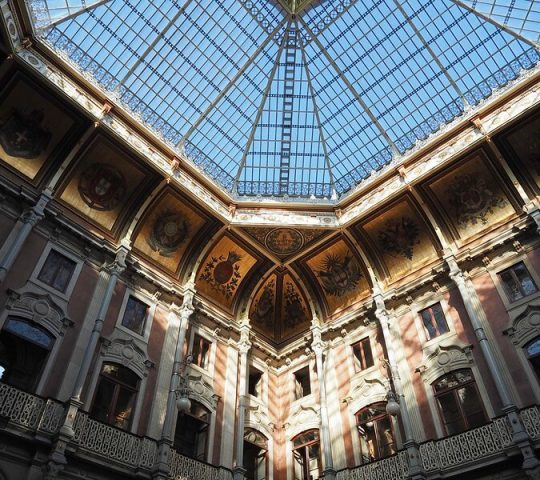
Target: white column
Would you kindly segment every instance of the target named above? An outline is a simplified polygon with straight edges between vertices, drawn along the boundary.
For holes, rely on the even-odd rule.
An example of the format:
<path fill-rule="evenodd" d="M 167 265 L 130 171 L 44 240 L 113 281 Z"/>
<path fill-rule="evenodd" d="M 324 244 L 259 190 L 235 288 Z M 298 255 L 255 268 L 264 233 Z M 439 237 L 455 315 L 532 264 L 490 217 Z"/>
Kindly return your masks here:
<path fill-rule="evenodd" d="M 239 395 L 237 416 L 235 454 L 236 459 L 235 466 L 233 470 L 234 480 L 243 480 L 246 471 L 243 464 L 244 434 L 245 413 L 247 394 L 248 396 L 248 353 L 251 347 L 251 342 L 249 341 L 250 329 L 247 321 L 240 326 L 240 338 L 238 346 L 240 355 L 239 374 Z"/>
<path fill-rule="evenodd" d="M 182 371 L 182 366 L 184 358 L 183 351 L 189 320 L 194 311 L 193 300 L 195 293 L 194 285 L 190 284 L 185 288 L 183 302 L 181 308 L 179 309 L 180 323 L 176 346 L 173 366 L 171 375 L 165 416 L 160 443 L 158 450 L 156 470 L 152 477 L 155 479 L 165 479 L 169 478 L 170 466 L 170 451 L 173 441 L 173 424 L 175 415 L 177 392 L 180 382 L 180 378 Z M 175 308 L 170 309 L 174 312 Z"/>
<path fill-rule="evenodd" d="M 375 315 L 381 326 L 384 341 L 387 353 L 391 379 L 400 409 L 400 416 L 402 423 L 405 437 L 404 446 L 407 451 L 409 464 L 410 478 L 415 479 L 425 479 L 426 475 L 422 465 L 418 445 L 413 433 L 410 416 L 405 397 L 396 359 L 394 343 L 390 328 L 391 319 L 386 309 L 382 295 L 377 286 L 374 290 Z"/>
<path fill-rule="evenodd" d="M 321 426 L 322 448 L 324 463 L 323 473 L 325 480 L 333 480 L 336 476 L 336 472 L 333 465 L 332 447 L 330 435 L 329 417 L 328 414 L 326 388 L 323 356 L 326 346 L 322 339 L 321 327 L 318 319 L 315 317 L 312 323 L 311 330 L 313 338 L 311 348 L 315 354 L 319 387 L 320 395 L 320 410 Z"/>
<path fill-rule="evenodd" d="M 540 478 L 540 462 L 535 455 L 531 440 L 525 429 L 513 400 L 510 388 L 505 381 L 501 373 L 501 369 L 497 361 L 492 344 L 487 337 L 478 314 L 484 312 L 471 282 L 460 269 L 454 256 L 449 254 L 445 259 L 449 267 L 449 275 L 456 285 L 459 291 L 479 345 L 503 405 L 503 410 L 507 415 L 512 432 L 513 441 L 521 450 L 524 459 L 523 468 L 532 478 Z"/>
<path fill-rule="evenodd" d="M 3 255 L 0 260 L 0 283 L 4 281 L 9 271 L 19 254 L 30 233 L 34 227 L 45 215 L 45 209 L 48 203 L 51 199 L 51 194 L 46 190 L 39 198 L 36 204 L 29 209 L 25 210 L 18 220 L 16 225 L 7 239 L 2 249 Z"/>

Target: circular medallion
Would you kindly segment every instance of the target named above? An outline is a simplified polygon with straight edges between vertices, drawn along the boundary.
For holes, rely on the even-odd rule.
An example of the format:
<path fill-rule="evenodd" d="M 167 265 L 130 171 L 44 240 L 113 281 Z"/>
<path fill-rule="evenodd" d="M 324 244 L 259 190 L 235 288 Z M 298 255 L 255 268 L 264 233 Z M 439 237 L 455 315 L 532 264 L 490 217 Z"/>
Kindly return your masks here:
<path fill-rule="evenodd" d="M 188 228 L 187 223 L 182 215 L 174 213 L 165 213 L 156 218 L 148 242 L 153 249 L 163 256 L 168 256 L 175 252 L 182 243 L 187 238 Z"/>
<path fill-rule="evenodd" d="M 265 238 L 265 244 L 268 249 L 274 253 L 280 255 L 290 255 L 300 250 L 304 243 L 304 239 L 301 233 L 297 230 L 290 228 L 277 228 L 269 231 Z"/>
<path fill-rule="evenodd" d="M 81 197 L 87 205 L 96 210 L 106 211 L 114 209 L 120 202 L 123 198 L 126 192 L 126 182 L 122 174 L 116 168 L 105 164 L 97 163 L 92 165 L 82 172 L 79 182 L 78 189 Z"/>

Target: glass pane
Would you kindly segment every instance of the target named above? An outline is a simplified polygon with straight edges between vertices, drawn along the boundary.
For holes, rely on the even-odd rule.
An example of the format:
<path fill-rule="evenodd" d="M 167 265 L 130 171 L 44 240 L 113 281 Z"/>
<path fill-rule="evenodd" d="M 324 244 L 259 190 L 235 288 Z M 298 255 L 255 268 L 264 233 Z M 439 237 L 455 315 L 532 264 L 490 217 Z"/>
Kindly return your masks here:
<path fill-rule="evenodd" d="M 535 356 L 540 355 L 540 338 L 533 340 L 526 348 L 528 356 L 531 357 Z"/>
<path fill-rule="evenodd" d="M 306 452 L 305 447 L 299 448 L 301 449 L 293 451 L 294 465 L 294 480 L 305 480 L 305 467 L 307 463 L 305 456 Z"/>
<path fill-rule="evenodd" d="M 486 423 L 487 419 L 484 413 L 481 401 L 474 383 L 463 387 L 458 390 L 458 396 L 462 405 L 462 409 L 467 420 L 468 426 L 470 428 L 474 428 L 482 425 Z"/>
<path fill-rule="evenodd" d="M 319 478 L 319 462 L 320 448 L 319 443 L 315 443 L 308 447 L 309 463 L 309 478 L 314 480 Z"/>
<path fill-rule="evenodd" d="M 125 429 L 129 427 L 136 396 L 134 392 L 119 386 L 119 392 L 113 414 L 112 424 L 117 427 Z"/>
<path fill-rule="evenodd" d="M 39 280 L 62 292 L 65 292 L 75 268 L 76 263 L 57 252 L 53 250 L 51 250 L 38 276 Z"/>
<path fill-rule="evenodd" d="M 502 281 L 504 289 L 507 295 L 510 302 L 513 302 L 523 298 L 523 294 L 522 294 L 518 284 L 517 284 L 512 275 L 510 271 L 507 271 L 500 274 L 500 277 Z"/>
<path fill-rule="evenodd" d="M 449 331 L 446 319 L 444 313 L 440 304 L 437 304 L 432 307 L 433 315 L 434 315 L 437 327 L 438 333 L 440 335 Z"/>
<path fill-rule="evenodd" d="M 49 333 L 39 326 L 27 321 L 13 318 L 9 318 L 4 326 L 4 330 L 12 333 L 23 339 L 48 350 L 51 349 L 55 339 Z"/>
<path fill-rule="evenodd" d="M 144 327 L 145 322 L 149 308 L 146 304 L 142 302 L 131 296 L 130 296 L 128 300 L 122 321 L 122 325 L 140 335 L 143 333 Z"/>
<path fill-rule="evenodd" d="M 437 396 L 437 399 L 439 403 L 440 410 L 446 430 L 448 435 L 452 435 L 463 431 L 466 429 L 464 419 L 462 418 L 456 398 L 453 392 L 449 392 L 449 393 Z"/>
<path fill-rule="evenodd" d="M 520 263 L 514 266 L 514 271 L 521 285 L 524 295 L 530 295 L 537 292 L 537 288 L 527 269 L 523 263 Z"/>
<path fill-rule="evenodd" d="M 429 339 L 435 338 L 437 336 L 437 332 L 435 326 L 434 326 L 432 317 L 430 309 L 426 309 L 421 312 L 421 314 L 423 322 L 425 328 Z"/>
<path fill-rule="evenodd" d="M 374 365 L 373 359 L 370 342 L 369 343 L 369 339 L 365 339 L 362 343 L 362 347 L 364 352 L 365 363 L 364 368 L 368 368 Z"/>
<path fill-rule="evenodd" d="M 92 407 L 90 411 L 90 415 L 97 420 L 108 423 L 110 410 L 112 406 L 115 384 L 105 377 L 100 377 L 99 383 Z"/>

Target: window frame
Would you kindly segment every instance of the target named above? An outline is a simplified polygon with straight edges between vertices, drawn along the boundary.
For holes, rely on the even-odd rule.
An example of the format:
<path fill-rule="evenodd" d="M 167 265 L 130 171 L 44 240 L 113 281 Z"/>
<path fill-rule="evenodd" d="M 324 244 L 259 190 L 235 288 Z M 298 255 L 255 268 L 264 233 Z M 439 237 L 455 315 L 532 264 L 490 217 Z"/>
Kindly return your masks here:
<path fill-rule="evenodd" d="M 428 342 L 435 340 L 451 332 L 450 327 L 445 310 L 441 302 L 440 301 L 431 304 L 431 305 L 418 310 L 417 314 L 420 318 L 426 340 Z M 433 310 L 437 305 L 439 307 L 446 326 L 446 331 L 441 332 Z M 429 331 L 425 324 L 423 313 L 429 311 L 430 314 L 431 324 L 436 330 L 437 334 L 431 338 L 429 335 Z"/>
<path fill-rule="evenodd" d="M 194 460 L 206 462 L 209 455 L 210 441 L 213 413 L 209 408 L 202 403 L 195 400 L 191 399 L 192 407 L 196 405 L 203 409 L 207 415 L 207 421 L 204 420 L 191 414 L 191 412 L 179 413 L 176 418 L 175 429 L 173 435 L 173 448 L 181 454 Z M 176 433 L 176 429 L 181 419 L 186 417 L 184 416 L 188 416 L 205 425 L 205 436 L 204 451 L 201 458 L 195 456 L 191 456 L 186 453 L 179 450 L 175 447 Z"/>
<path fill-rule="evenodd" d="M 42 288 L 48 292 L 66 301 L 69 301 L 85 261 L 56 243 L 48 242 L 44 249 L 29 278 L 30 282 Z M 65 290 L 63 292 L 55 288 L 39 279 L 39 275 L 51 251 L 52 249 L 58 254 L 74 262 L 75 266 Z"/>
<path fill-rule="evenodd" d="M 351 346 L 353 358 L 354 369 L 355 373 L 364 372 L 375 366 L 376 364 L 372 346 L 370 336 L 367 336 L 355 342 Z M 369 349 L 369 353 L 371 358 L 371 365 L 366 365 L 362 367 L 362 360 L 366 361 L 365 356 L 366 358 L 364 345 L 368 345 Z M 360 358 L 356 355 L 355 350 L 357 346 L 362 358 Z"/>
<path fill-rule="evenodd" d="M 323 473 L 322 466 L 322 453 L 321 446 L 320 429 L 312 428 L 301 432 L 296 435 L 291 439 L 291 443 L 292 449 L 291 448 L 292 458 L 292 478 L 296 480 L 295 473 L 295 452 L 301 450 L 306 450 L 309 446 L 317 444 L 319 445 L 319 449 L 317 458 L 318 472 L 318 479 L 320 480 Z M 312 432 L 317 432 L 317 438 L 313 440 L 303 443 L 297 446 L 293 443 L 301 436 Z M 301 479 L 302 480 L 309 480 L 309 477 Z M 303 471 L 303 475 L 306 473 L 305 468 Z M 308 452 L 308 457 L 309 459 L 309 449 Z M 309 470 L 307 473 L 309 474 Z"/>
<path fill-rule="evenodd" d="M 155 312 L 157 305 L 152 299 L 135 290 L 128 288 L 126 288 L 119 313 L 117 319 L 115 327 L 123 332 L 127 333 L 132 336 L 141 340 L 148 342 L 149 337 L 154 318 Z M 130 297 L 147 305 L 148 307 L 147 315 L 144 324 L 143 332 L 140 334 L 122 324 L 129 300 Z"/>
<path fill-rule="evenodd" d="M 92 417 L 91 412 L 94 406 L 99 389 L 102 377 L 106 378 L 115 383 L 113 398 L 110 402 L 114 404 L 118 399 L 119 392 L 121 387 L 131 391 L 135 394 L 133 402 L 133 407 L 128 424 L 125 428 L 112 424 L 109 417 L 105 423 L 108 425 L 126 432 L 131 432 L 138 421 L 138 407 L 142 391 L 143 391 L 144 381 L 131 369 L 114 361 L 104 360 L 101 363 L 93 390 L 92 397 L 88 411 L 90 416 Z M 116 365 L 129 371 L 137 378 L 137 386 L 134 388 L 108 375 L 103 372 L 106 365 Z M 111 409 L 111 413 L 108 415 L 112 416 L 114 409 Z"/>
<path fill-rule="evenodd" d="M 453 370 L 439 377 L 432 382 L 431 386 L 440 421 L 444 434 L 448 436 L 462 433 L 477 427 L 470 427 L 468 418 L 464 413 L 463 406 L 458 396 L 457 391 L 461 388 L 472 385 L 480 402 L 481 411 L 484 416 L 484 425 L 488 423 L 490 419 L 487 411 L 472 369 L 470 368 L 460 368 L 462 369 Z M 448 431 L 439 398 L 449 393 L 451 391 L 459 410 L 461 420 L 465 426 L 464 430 L 450 434 Z M 435 388 L 435 384 L 445 377 L 461 371 L 468 371 L 470 372 L 472 379 L 455 386 L 446 389 L 441 392 L 437 392 Z"/>
<path fill-rule="evenodd" d="M 193 369 L 202 374 L 212 383 L 213 381 L 216 345 L 217 343 L 215 338 L 214 338 L 202 328 L 200 326 L 196 326 L 192 324 L 189 329 L 187 336 L 189 340 L 186 344 L 185 350 L 186 358 L 191 355 L 192 355 L 194 342 L 196 335 L 207 341 L 210 345 L 208 353 L 208 365 L 206 369 L 201 367 L 192 361 L 189 365 L 189 369 Z"/>
<path fill-rule="evenodd" d="M 386 412 L 386 402 L 380 401 L 367 405 L 356 412 L 355 417 L 356 430 L 361 437 L 360 429 L 362 425 L 370 422 L 373 423 L 373 430 L 375 433 L 375 439 L 377 452 L 377 456 L 370 458 L 367 455 L 364 457 L 364 454 L 362 447 L 362 441 L 359 439 L 360 460 L 361 464 L 370 463 L 394 455 L 398 450 L 398 438 L 396 432 L 396 426 L 394 425 L 394 421 L 391 415 Z M 392 438 L 393 441 L 385 445 L 393 445 L 394 452 L 389 455 L 383 456 L 380 450 L 381 443 L 379 439 L 379 431 L 376 427 L 377 423 L 383 420 L 387 420 L 390 426 Z M 382 412 L 375 415 L 366 422 L 360 422 L 360 418 L 361 414 L 376 407 L 381 408 Z M 365 462 L 363 458 L 368 458 Z"/>
<path fill-rule="evenodd" d="M 512 306 L 528 300 L 536 295 L 540 292 L 538 281 L 532 273 L 529 265 L 522 259 L 518 259 L 518 260 L 502 269 L 497 271 L 496 274 L 497 278 L 505 297 L 506 303 Z M 528 294 L 525 294 L 520 281 L 515 272 L 515 268 L 520 265 L 523 266 L 534 286 L 536 290 Z M 508 272 L 510 272 L 512 279 L 518 287 L 522 297 L 514 300 L 511 300 L 509 289 L 502 276 Z"/>

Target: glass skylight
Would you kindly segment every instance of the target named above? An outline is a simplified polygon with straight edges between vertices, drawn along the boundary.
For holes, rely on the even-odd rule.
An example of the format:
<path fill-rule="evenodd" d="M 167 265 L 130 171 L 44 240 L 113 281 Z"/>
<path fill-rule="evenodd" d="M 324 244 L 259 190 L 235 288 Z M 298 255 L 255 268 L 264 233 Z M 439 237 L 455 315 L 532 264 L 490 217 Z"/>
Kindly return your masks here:
<path fill-rule="evenodd" d="M 36 35 L 93 80 L 114 100 L 135 114 L 182 155 L 186 155 L 226 190 L 242 196 L 338 197 L 447 124 L 539 62 L 540 1 L 408 0 L 187 0 L 180 2 L 172 0 L 29 0 Z"/>

